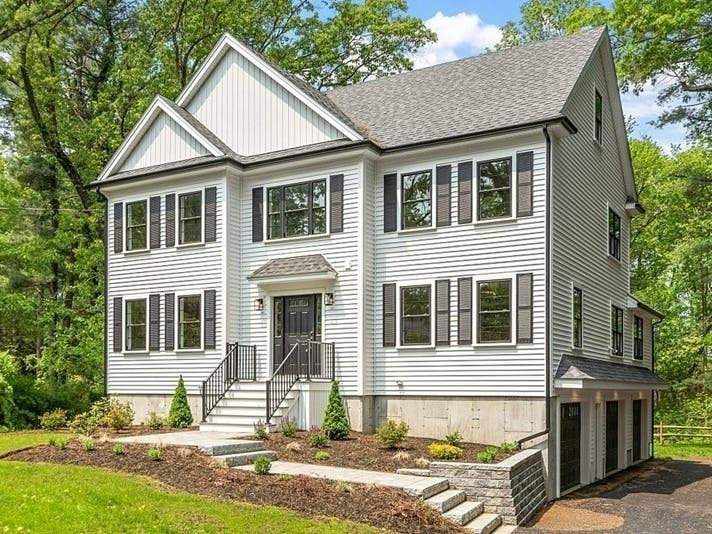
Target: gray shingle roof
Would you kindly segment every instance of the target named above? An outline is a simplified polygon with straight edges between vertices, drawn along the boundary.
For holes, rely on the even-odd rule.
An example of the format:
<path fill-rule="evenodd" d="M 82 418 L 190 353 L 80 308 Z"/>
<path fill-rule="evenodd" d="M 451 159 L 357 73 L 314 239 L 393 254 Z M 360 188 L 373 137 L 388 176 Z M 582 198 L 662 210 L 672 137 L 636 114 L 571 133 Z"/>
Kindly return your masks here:
<path fill-rule="evenodd" d="M 598 28 L 571 35 L 451 62 L 332 90 L 326 94 L 370 139 L 382 148 L 389 148 L 499 129 L 554 119 L 561 116 L 562 109 L 577 79 L 605 30 Z"/>
<path fill-rule="evenodd" d="M 667 383 L 648 369 L 643 367 L 569 355 L 563 355 L 560 361 L 554 378 L 568 379 L 625 382 L 652 385 L 666 386 Z"/>
<path fill-rule="evenodd" d="M 248 276 L 248 279 L 261 279 L 278 277 L 322 274 L 327 275 L 336 274 L 336 270 L 332 266 L 321 254 L 281 258 L 269 260 L 268 262 Z"/>

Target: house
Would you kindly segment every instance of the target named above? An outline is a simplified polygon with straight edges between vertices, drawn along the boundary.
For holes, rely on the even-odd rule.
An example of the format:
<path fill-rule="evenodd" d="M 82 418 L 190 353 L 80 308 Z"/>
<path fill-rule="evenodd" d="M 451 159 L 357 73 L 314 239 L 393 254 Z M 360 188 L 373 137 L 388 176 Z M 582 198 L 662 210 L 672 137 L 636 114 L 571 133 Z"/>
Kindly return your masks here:
<path fill-rule="evenodd" d="M 158 95 L 94 183 L 107 202 L 107 392 L 132 402 L 139 420 L 151 411 L 166 412 L 179 375 L 184 377 L 194 415 L 204 428 L 251 432 L 254 422 L 292 417 L 303 427 L 320 423 L 331 379 L 340 383 L 353 428 L 369 432 L 387 418 L 407 421 L 413 435 L 439 438 L 456 429 L 468 440 L 491 444 L 517 440 L 542 448 L 547 458 L 550 497 L 554 497 L 650 457 L 654 390 L 665 385 L 652 371 L 654 326 L 661 316 L 629 293 L 629 235 L 631 219 L 640 212 L 607 31 L 597 29 L 320 93 L 226 34 L 174 102 Z"/>

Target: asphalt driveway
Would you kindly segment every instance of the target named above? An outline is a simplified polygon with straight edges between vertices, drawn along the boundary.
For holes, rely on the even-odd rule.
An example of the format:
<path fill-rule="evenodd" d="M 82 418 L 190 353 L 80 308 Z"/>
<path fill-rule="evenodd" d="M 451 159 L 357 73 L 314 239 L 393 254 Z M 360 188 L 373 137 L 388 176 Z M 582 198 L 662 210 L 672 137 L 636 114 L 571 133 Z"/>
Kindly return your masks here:
<path fill-rule="evenodd" d="M 581 532 L 641 534 L 653 533 L 672 534 L 685 534 L 712 533 L 712 460 L 694 461 L 671 460 L 667 461 L 653 461 L 626 471 L 556 502 L 528 528 L 517 528 L 517 534 L 560 534 L 564 532 L 577 533 Z"/>

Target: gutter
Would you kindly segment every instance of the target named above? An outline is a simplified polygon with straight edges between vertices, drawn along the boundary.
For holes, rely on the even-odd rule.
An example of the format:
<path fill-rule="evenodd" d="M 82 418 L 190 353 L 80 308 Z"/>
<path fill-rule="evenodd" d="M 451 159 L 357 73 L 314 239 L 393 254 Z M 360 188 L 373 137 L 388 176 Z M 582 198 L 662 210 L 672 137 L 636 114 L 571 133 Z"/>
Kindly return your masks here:
<path fill-rule="evenodd" d="M 108 311 L 109 307 L 108 298 L 108 218 L 109 206 L 108 198 L 101 192 L 100 187 L 96 187 L 96 192 L 104 200 L 104 236 L 103 234 L 104 245 L 103 249 L 104 255 L 104 331 L 104 370 L 103 383 L 104 396 L 108 396 Z"/>

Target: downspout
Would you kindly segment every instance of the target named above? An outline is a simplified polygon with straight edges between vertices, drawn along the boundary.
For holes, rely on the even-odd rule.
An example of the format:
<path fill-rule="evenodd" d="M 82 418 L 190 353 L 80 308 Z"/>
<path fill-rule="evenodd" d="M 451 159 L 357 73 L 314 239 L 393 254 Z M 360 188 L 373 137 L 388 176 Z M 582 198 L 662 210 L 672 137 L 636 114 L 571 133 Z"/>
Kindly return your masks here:
<path fill-rule="evenodd" d="M 650 431 L 651 437 L 651 459 L 655 458 L 655 401 L 656 390 L 651 390 L 651 416 L 652 423 Z M 655 374 L 655 358 L 656 346 L 655 342 L 656 328 L 662 321 L 662 318 L 651 323 L 651 371 Z"/>
<path fill-rule="evenodd" d="M 104 230 L 103 234 L 104 246 L 104 298 L 104 370 L 103 383 L 104 396 L 108 396 L 108 309 L 109 305 L 108 300 L 108 199 L 101 191 L 98 186 L 95 191 L 104 200 Z"/>

